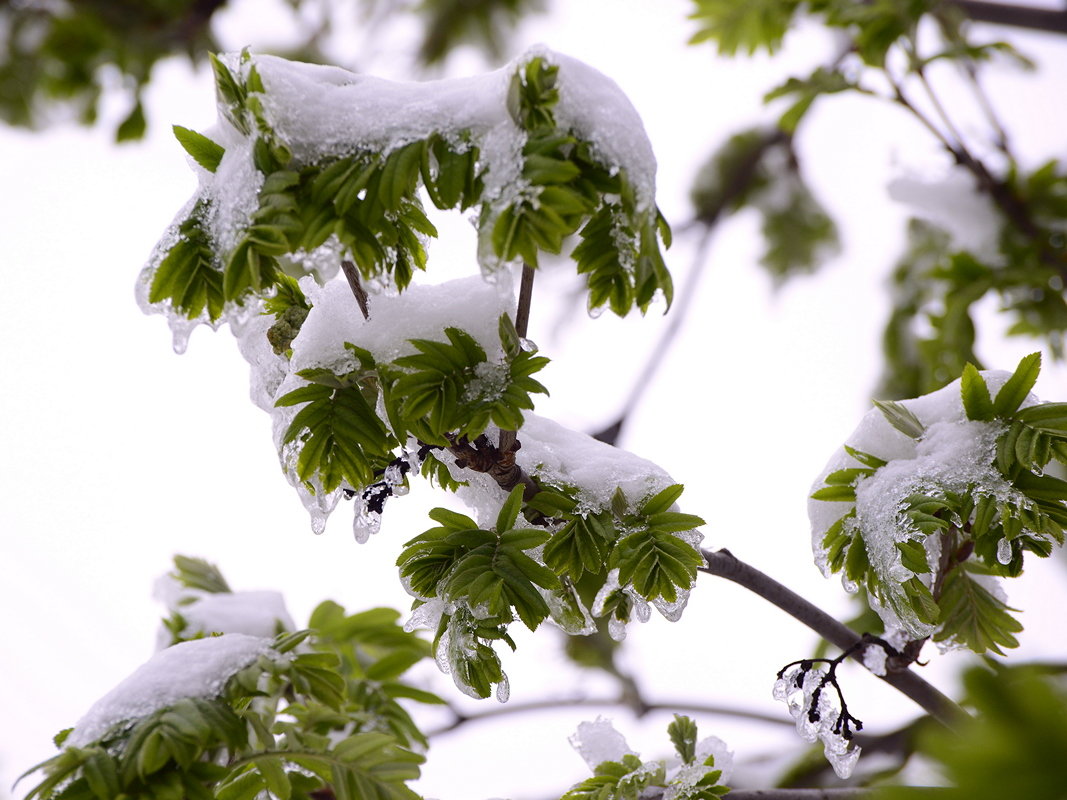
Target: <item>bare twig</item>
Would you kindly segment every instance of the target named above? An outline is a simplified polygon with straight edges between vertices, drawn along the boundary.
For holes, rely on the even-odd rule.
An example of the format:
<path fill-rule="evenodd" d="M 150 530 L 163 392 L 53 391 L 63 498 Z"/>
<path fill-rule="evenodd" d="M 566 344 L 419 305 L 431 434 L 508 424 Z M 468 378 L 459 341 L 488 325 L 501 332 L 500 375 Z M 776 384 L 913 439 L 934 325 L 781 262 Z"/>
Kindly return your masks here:
<path fill-rule="evenodd" d="M 638 405 L 647 387 L 652 385 L 656 373 L 679 333 L 696 296 L 700 282 L 706 269 L 706 259 L 714 228 L 714 221 L 698 220 L 703 229 L 694 254 L 693 262 L 684 291 L 680 292 L 672 310 L 671 319 L 635 381 L 620 413 L 614 422 L 594 434 L 594 438 L 613 445 L 618 442 L 622 429 Z"/>
<path fill-rule="evenodd" d="M 1060 34 L 1067 34 L 1067 10 L 1046 9 L 1025 5 L 990 2 L 982 0 L 955 0 L 955 3 L 971 20 Z"/>
<path fill-rule="evenodd" d="M 746 588 L 785 611 L 840 649 L 848 650 L 860 643 L 861 637 L 837 620 L 783 585 L 737 558 L 726 549 L 715 551 L 701 550 L 707 564 L 700 571 L 732 581 Z M 878 676 L 915 702 L 946 727 L 955 728 L 967 716 L 966 712 L 948 697 L 909 669 Z M 860 658 L 858 651 L 854 658 Z"/>
<path fill-rule="evenodd" d="M 533 267 L 524 263 L 523 267 L 515 319 L 515 328 L 520 338 L 526 338 L 528 331 L 528 327 L 535 271 Z M 513 451 L 517 432 L 508 430 L 501 430 L 498 439 L 498 446 L 501 452 L 507 453 Z"/>
<path fill-rule="evenodd" d="M 510 703 L 472 714 L 465 714 L 453 708 L 454 718 L 451 722 L 426 733 L 429 738 L 450 733 L 467 724 L 493 720 L 505 716 L 543 711 L 575 708 L 631 706 L 627 698 L 621 696 L 612 698 L 570 698 L 550 699 L 520 703 Z M 643 703 L 641 710 L 645 713 L 656 711 L 679 712 L 717 716 L 725 716 L 793 728 L 792 720 L 776 715 L 765 714 L 749 710 L 724 706 L 700 704 L 685 700 Z"/>

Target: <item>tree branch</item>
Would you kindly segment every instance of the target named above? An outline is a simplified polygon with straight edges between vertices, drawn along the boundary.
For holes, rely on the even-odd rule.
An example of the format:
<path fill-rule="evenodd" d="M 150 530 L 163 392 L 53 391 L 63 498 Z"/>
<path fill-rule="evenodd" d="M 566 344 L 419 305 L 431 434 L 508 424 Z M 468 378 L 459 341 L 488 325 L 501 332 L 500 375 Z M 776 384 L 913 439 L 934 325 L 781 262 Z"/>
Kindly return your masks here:
<path fill-rule="evenodd" d="M 449 733 L 467 724 L 493 720 L 505 716 L 549 710 L 592 707 L 632 706 L 628 699 L 622 696 L 611 698 L 568 698 L 540 700 L 523 703 L 510 703 L 472 714 L 465 714 L 453 708 L 455 719 L 440 727 L 426 733 L 428 738 Z M 682 712 L 739 718 L 775 725 L 793 727 L 792 720 L 779 716 L 737 708 L 695 703 L 685 700 L 673 701 L 662 701 L 642 704 L 642 713 L 655 711 Z"/>
<path fill-rule="evenodd" d="M 533 286 L 535 272 L 533 267 L 528 264 L 524 263 L 522 273 L 515 319 L 515 329 L 521 339 L 527 337 Z M 498 439 L 498 446 L 501 452 L 512 452 L 516 437 L 516 431 L 501 430 Z"/>
<path fill-rule="evenodd" d="M 1067 34 L 1067 9 L 1061 10 L 1045 9 L 1022 5 L 988 2 L 981 0 L 955 0 L 954 4 L 960 8 L 971 20 L 1060 34 Z"/>
<path fill-rule="evenodd" d="M 700 571 L 735 582 L 775 605 L 810 628 L 836 647 L 846 651 L 860 643 L 860 637 L 846 626 L 794 592 L 765 574 L 738 559 L 726 549 L 715 551 L 700 550 L 707 564 Z M 967 713 L 948 697 L 909 669 L 878 676 L 915 702 L 946 727 L 955 728 L 967 717 Z M 852 658 L 860 660 L 862 654 L 858 651 Z"/>

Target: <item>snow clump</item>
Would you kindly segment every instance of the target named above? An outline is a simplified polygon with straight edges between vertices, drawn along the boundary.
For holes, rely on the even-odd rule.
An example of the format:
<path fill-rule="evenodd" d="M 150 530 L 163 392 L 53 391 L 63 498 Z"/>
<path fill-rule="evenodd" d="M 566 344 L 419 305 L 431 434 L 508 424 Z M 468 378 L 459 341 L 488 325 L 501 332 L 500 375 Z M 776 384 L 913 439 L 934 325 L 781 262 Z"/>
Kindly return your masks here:
<path fill-rule="evenodd" d="M 64 743 L 68 746 L 81 747 L 98 740 L 119 724 L 136 720 L 186 698 L 216 698 L 234 674 L 253 663 L 259 656 L 272 654 L 271 639 L 235 633 L 180 643 L 159 652 L 95 703 L 79 721 Z"/>
<path fill-rule="evenodd" d="M 996 443 L 1004 428 L 1001 422 L 968 420 L 960 396 L 960 379 L 941 389 L 921 397 L 898 402 L 919 420 L 924 432 L 914 440 L 891 425 L 881 410 L 871 409 L 846 441 L 850 447 L 888 462 L 869 476 L 862 476 L 854 483 L 856 503 L 810 499 L 808 505 L 815 562 L 828 578 L 831 569 L 823 539 L 828 529 L 844 516 L 846 533 L 859 533 L 889 603 L 880 603 L 873 595 L 870 600 L 889 631 L 903 630 L 911 640 L 928 637 L 938 628 L 923 622 L 910 610 L 903 584 L 917 575 L 904 566 L 898 544 L 917 540 L 924 544 L 931 571 L 917 576 L 928 584 L 936 570 L 940 553 L 939 536 L 925 536 L 904 513 L 907 497 L 916 494 L 943 498 L 947 493 L 971 492 L 975 497 L 987 496 L 1025 508 L 1030 502 L 1001 475 L 995 464 Z M 824 467 L 811 491 L 817 491 L 833 471 L 865 466 L 841 447 Z M 994 395 L 1010 376 L 1006 372 L 988 371 L 980 373 Z M 1023 406 L 1038 402 L 1031 396 Z"/>

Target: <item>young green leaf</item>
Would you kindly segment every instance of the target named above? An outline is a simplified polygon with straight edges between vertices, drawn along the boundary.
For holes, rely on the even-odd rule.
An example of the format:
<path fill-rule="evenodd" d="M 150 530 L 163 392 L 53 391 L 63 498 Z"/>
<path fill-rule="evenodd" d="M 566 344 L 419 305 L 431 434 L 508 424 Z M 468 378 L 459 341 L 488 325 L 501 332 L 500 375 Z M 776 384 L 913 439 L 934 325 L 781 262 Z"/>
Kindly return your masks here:
<path fill-rule="evenodd" d="M 176 138 L 189 155 L 201 166 L 210 172 L 215 172 L 225 152 L 223 147 L 204 135 L 190 129 L 174 124 L 173 131 Z"/>

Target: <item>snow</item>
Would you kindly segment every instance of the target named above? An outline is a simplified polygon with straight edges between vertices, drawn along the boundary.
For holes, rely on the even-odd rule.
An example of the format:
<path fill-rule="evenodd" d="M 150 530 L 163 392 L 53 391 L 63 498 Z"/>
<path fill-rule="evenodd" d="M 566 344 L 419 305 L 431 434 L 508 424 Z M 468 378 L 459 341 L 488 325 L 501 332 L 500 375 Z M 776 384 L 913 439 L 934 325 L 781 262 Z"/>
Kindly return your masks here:
<path fill-rule="evenodd" d="M 347 281 L 334 280 L 321 287 L 312 278 L 303 278 L 300 283 L 312 307 L 292 345 L 291 372 L 313 367 L 325 367 L 341 373 L 359 365 L 353 354 L 343 346 L 349 342 L 369 351 L 378 362 L 391 361 L 400 356 L 417 352 L 408 340 L 420 338 L 445 341 L 445 327 L 458 327 L 470 334 L 491 357 L 502 355 L 498 331 L 499 316 L 504 313 L 514 313 L 515 303 L 510 281 L 488 284 L 477 275 L 434 285 L 413 285 L 399 295 L 374 295 L 369 298 L 369 319 L 364 319 Z"/>
<path fill-rule="evenodd" d="M 516 461 L 529 474 L 548 486 L 578 488 L 579 507 L 592 512 L 608 509 L 616 489 L 621 489 L 633 510 L 645 499 L 675 483 L 670 475 L 653 462 L 532 413 L 527 413 L 519 438 L 523 445 L 516 455 Z"/>
<path fill-rule="evenodd" d="M 569 737 L 569 743 L 577 750 L 588 766 L 592 770 L 605 761 L 620 761 L 625 755 L 639 755 L 629 748 L 623 735 L 615 729 L 611 721 L 599 716 L 594 722 L 585 721 L 579 724 L 576 733 Z"/>
<path fill-rule="evenodd" d="M 232 632 L 222 636 L 183 642 L 159 652 L 94 704 L 79 721 L 64 744 L 79 747 L 98 740 L 116 725 L 143 717 L 185 698 L 210 698 L 218 696 L 235 673 L 254 662 L 260 656 L 272 653 L 271 639 Z"/>
<path fill-rule="evenodd" d="M 887 185 L 890 198 L 907 206 L 915 215 L 932 223 L 950 234 L 954 247 L 971 253 L 979 259 L 999 259 L 998 242 L 1002 221 L 988 195 L 976 190 L 974 177 L 963 166 L 955 166 L 939 178 L 932 180 L 925 176 L 907 174 L 896 177 Z"/>
<path fill-rule="evenodd" d="M 206 594 L 188 605 L 182 605 L 176 609 L 188 623 L 182 635 L 225 633 L 237 633 L 264 638 L 271 638 L 277 634 L 279 624 L 284 630 L 295 631 L 295 626 L 286 608 L 283 595 L 275 590 Z"/>
<path fill-rule="evenodd" d="M 874 569 L 883 583 L 892 607 L 872 602 L 888 628 L 903 628 L 911 638 L 922 638 L 934 632 L 937 627 L 920 622 L 910 611 L 901 585 L 916 575 L 904 567 L 896 544 L 912 540 L 925 542 L 930 567 L 937 566 L 938 537 L 926 537 L 901 514 L 908 495 L 944 496 L 944 492 L 962 492 L 973 486 L 973 494 L 1025 506 L 1029 502 L 1002 477 L 994 463 L 996 442 L 1003 430 L 1002 422 L 971 421 L 965 417 L 958 380 L 935 392 L 899 403 L 918 417 L 925 431 L 917 442 L 894 428 L 878 408 L 870 410 L 847 441 L 851 447 L 889 462 L 870 476 L 856 481 L 855 518 L 846 521 L 847 529 L 860 532 Z M 815 561 L 827 576 L 830 569 L 821 540 L 830 526 L 853 509 L 852 503 L 808 500 Z M 836 452 L 813 485 L 812 492 L 823 486 L 826 476 L 836 470 L 863 466 L 842 449 Z M 993 395 L 1008 378 L 1009 373 L 989 371 L 981 373 Z M 1038 402 L 1031 396 L 1023 405 Z"/>

